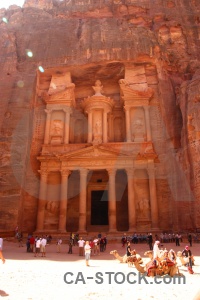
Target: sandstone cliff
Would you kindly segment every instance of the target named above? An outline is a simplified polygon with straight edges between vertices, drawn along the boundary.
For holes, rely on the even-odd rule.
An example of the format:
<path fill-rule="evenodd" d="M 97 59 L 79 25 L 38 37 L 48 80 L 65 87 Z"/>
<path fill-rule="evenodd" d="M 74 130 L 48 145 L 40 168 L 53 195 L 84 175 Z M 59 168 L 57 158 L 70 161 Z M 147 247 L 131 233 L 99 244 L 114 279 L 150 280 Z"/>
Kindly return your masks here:
<path fill-rule="evenodd" d="M 12 230 L 18 223 L 26 231 L 35 231 L 39 178 L 39 163 L 36 158 L 40 153 L 44 135 L 44 103 L 40 97 L 43 92 L 48 90 L 52 73 L 58 73 L 65 69 L 72 72 L 72 81 L 77 85 L 76 96 L 77 100 L 90 95 L 90 87 L 94 85 L 94 78 L 104 78 L 106 93 L 113 96 L 119 92 L 117 85 L 119 79 L 124 78 L 125 69 L 133 65 L 138 67 L 137 79 L 145 73 L 148 86 L 154 90 L 154 97 L 152 103 L 156 108 L 151 112 L 154 144 L 160 161 L 157 171 L 157 188 L 160 210 L 165 215 L 166 207 L 170 202 L 170 212 L 166 215 L 167 220 L 161 222 L 164 229 L 186 229 L 200 227 L 200 179 L 199 156 L 200 130 L 199 114 L 200 104 L 200 5 L 198 0 L 82 0 L 26 0 L 23 8 L 12 6 L 7 10 L 1 9 L 0 16 L 0 144 L 0 230 Z M 45 73 L 38 84 L 38 66 L 44 67 Z M 32 52 L 32 57 L 28 56 L 28 51 Z"/>

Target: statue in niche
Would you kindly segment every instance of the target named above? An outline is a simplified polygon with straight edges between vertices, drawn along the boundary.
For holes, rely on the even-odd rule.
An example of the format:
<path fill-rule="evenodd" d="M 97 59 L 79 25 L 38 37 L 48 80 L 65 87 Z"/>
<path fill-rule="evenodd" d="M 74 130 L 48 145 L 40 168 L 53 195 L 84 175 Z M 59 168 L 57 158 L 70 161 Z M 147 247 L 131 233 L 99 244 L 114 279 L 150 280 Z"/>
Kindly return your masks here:
<path fill-rule="evenodd" d="M 149 199 L 147 198 L 142 198 L 142 199 L 138 201 L 138 209 L 139 217 L 145 219 L 149 219 L 149 214 L 150 210 Z"/>
<path fill-rule="evenodd" d="M 143 122 L 141 118 L 139 118 L 132 123 L 133 132 L 132 136 L 134 137 L 132 138 L 134 141 L 138 141 L 139 142 L 144 140 L 144 131 Z"/>
<path fill-rule="evenodd" d="M 58 213 L 59 205 L 60 204 L 56 201 L 48 201 L 46 205 L 46 210 L 50 212 L 51 213 L 55 214 Z"/>
<path fill-rule="evenodd" d="M 103 91 L 103 87 L 100 80 L 96 80 L 95 85 L 94 87 L 93 85 L 93 88 L 95 92 L 95 96 L 102 96 L 102 93 L 101 92 Z"/>
<path fill-rule="evenodd" d="M 141 119 L 137 119 L 133 124 L 135 130 L 140 131 L 142 131 L 143 125 L 142 120 Z"/>
<path fill-rule="evenodd" d="M 63 129 L 62 122 L 61 120 L 54 120 L 53 122 L 53 126 L 52 130 L 51 135 L 56 136 L 62 136 Z"/>
<path fill-rule="evenodd" d="M 94 127 L 94 135 L 93 144 L 98 144 L 102 143 L 102 128 L 101 121 L 99 120 L 97 120 Z"/>
<path fill-rule="evenodd" d="M 100 120 L 97 120 L 95 124 L 94 133 L 94 135 L 98 135 L 101 134 L 101 124 Z"/>

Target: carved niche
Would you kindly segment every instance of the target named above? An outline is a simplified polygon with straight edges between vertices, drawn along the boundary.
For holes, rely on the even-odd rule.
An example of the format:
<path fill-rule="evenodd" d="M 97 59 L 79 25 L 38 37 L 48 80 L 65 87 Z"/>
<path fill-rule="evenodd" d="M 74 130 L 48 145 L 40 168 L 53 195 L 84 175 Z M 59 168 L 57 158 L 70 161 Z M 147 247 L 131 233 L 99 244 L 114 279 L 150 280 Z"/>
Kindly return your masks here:
<path fill-rule="evenodd" d="M 139 107 L 137 108 L 132 109 L 131 114 L 131 120 L 132 118 L 131 127 L 131 137 L 132 141 L 137 142 L 142 142 L 145 140 L 146 132 L 144 115 L 144 111 L 143 108 Z"/>

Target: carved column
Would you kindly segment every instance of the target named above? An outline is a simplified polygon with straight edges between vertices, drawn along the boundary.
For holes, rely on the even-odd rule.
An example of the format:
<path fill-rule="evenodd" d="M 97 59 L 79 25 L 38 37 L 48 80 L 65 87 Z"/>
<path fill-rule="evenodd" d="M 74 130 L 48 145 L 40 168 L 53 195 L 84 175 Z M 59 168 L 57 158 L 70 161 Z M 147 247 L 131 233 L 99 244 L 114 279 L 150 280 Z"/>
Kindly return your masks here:
<path fill-rule="evenodd" d="M 115 180 L 116 170 L 114 169 L 109 169 L 108 171 L 107 169 L 109 176 L 109 192 L 108 205 L 109 223 L 109 230 L 110 232 L 114 232 L 117 230 L 116 223 L 116 195 Z"/>
<path fill-rule="evenodd" d="M 107 113 L 105 110 L 103 113 L 103 143 L 107 143 L 108 130 L 107 127 Z"/>
<path fill-rule="evenodd" d="M 86 169 L 81 169 L 80 172 L 80 191 L 79 208 L 79 232 L 85 232 L 86 230 L 86 194 L 87 182 L 87 178 L 88 170 Z"/>
<path fill-rule="evenodd" d="M 65 121 L 64 136 L 64 144 L 68 144 L 69 142 L 69 133 L 70 117 L 71 109 L 69 108 L 67 109 L 63 109 L 63 110 L 65 113 Z"/>
<path fill-rule="evenodd" d="M 44 144 L 49 144 L 50 135 L 50 131 L 51 117 L 52 110 L 50 109 L 45 109 L 46 115 L 47 113 L 45 128 Z"/>
<path fill-rule="evenodd" d="M 68 170 L 62 170 L 61 173 L 61 195 L 60 199 L 59 216 L 59 230 L 62 231 L 66 231 L 67 212 L 68 191 L 68 176 L 69 176 L 71 172 Z"/>
<path fill-rule="evenodd" d="M 92 133 L 93 129 L 92 122 L 92 111 L 88 111 L 88 143 L 91 143 L 92 141 Z"/>
<path fill-rule="evenodd" d="M 149 110 L 149 106 L 144 106 L 145 118 L 146 127 L 147 141 L 151 141 L 151 134 L 150 121 Z"/>
<path fill-rule="evenodd" d="M 41 170 L 39 171 L 40 175 L 40 183 L 39 198 L 38 202 L 37 219 L 37 226 L 36 230 L 38 231 L 42 231 L 44 228 L 44 223 L 45 209 L 47 198 L 47 185 L 48 171 L 46 170 Z"/>
<path fill-rule="evenodd" d="M 159 226 L 158 225 L 158 207 L 156 191 L 155 171 L 154 169 L 148 169 L 149 181 L 150 196 L 151 210 L 151 217 L 152 229 L 157 230 L 158 230 Z"/>
<path fill-rule="evenodd" d="M 130 108 L 127 108 L 126 106 L 125 110 L 126 126 L 126 138 L 127 142 L 131 142 L 131 134 L 130 119 Z"/>
<path fill-rule="evenodd" d="M 136 231 L 136 216 L 135 199 L 134 182 L 134 169 L 130 168 L 131 169 L 126 169 L 128 185 L 128 207 L 129 225 L 129 231 L 133 232 Z"/>

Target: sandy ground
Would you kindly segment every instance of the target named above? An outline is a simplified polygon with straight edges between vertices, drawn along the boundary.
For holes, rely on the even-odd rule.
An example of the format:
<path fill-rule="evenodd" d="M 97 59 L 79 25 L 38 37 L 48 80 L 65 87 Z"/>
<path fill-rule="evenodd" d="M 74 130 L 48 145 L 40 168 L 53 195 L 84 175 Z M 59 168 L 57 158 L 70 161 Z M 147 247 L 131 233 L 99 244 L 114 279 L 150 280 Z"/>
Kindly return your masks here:
<path fill-rule="evenodd" d="M 171 281 L 169 283 L 170 278 L 165 278 L 158 279 L 157 285 L 152 278 L 140 277 L 136 269 L 120 262 L 110 255 L 110 251 L 116 249 L 120 255 L 125 255 L 125 249 L 118 243 L 108 243 L 106 252 L 100 253 L 100 256 L 92 256 L 90 263 L 90 267 L 86 267 L 85 262 L 83 257 L 78 256 L 78 246 L 73 247 L 73 254 L 67 254 L 68 246 L 63 244 L 61 249 L 62 253 L 57 253 L 55 244 L 48 245 L 46 258 L 39 257 L 35 258 L 33 253 L 26 253 L 26 246 L 19 248 L 17 243 L 9 241 L 4 241 L 4 255 L 6 259 L 6 264 L 0 264 L 1 281 L 0 288 L 0 296 L 9 299 L 25 300 L 64 299 L 85 299 L 89 300 L 108 299 L 127 299 L 142 300 L 189 299 L 200 300 L 200 244 L 194 244 L 192 250 L 195 257 L 195 265 L 193 268 L 195 274 L 189 275 L 185 267 L 180 267 L 180 271 L 184 274 L 181 283 Z M 130 245 L 134 248 L 142 255 L 148 248 L 147 244 Z M 186 244 L 182 243 L 181 247 L 177 247 L 173 244 L 166 244 L 167 249 L 183 250 Z"/>

